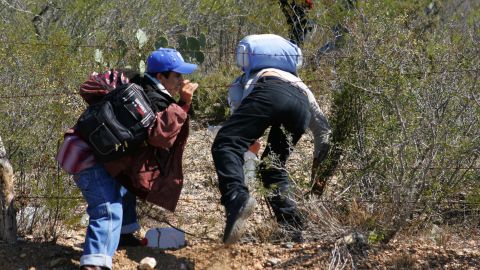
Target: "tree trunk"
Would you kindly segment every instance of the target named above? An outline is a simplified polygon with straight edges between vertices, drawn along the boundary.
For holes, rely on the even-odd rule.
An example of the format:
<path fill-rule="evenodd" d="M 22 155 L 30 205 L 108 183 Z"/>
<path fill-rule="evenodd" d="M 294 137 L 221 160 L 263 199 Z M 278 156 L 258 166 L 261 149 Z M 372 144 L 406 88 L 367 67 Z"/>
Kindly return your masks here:
<path fill-rule="evenodd" d="M 14 185 L 13 183 L 14 179 L 13 170 L 7 158 L 5 149 L 2 141 L 0 136 L 0 240 L 2 240 L 12 244 L 16 242 L 17 238 L 16 212 L 13 204 L 14 200 Z"/>

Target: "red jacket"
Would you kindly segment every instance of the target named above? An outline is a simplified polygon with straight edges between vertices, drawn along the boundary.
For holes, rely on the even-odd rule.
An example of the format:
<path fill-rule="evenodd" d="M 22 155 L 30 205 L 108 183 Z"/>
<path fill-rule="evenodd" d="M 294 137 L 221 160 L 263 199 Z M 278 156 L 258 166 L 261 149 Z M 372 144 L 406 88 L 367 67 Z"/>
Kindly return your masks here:
<path fill-rule="evenodd" d="M 125 156 L 118 160 L 104 164 L 107 171 L 131 192 L 139 197 L 173 212 L 175 210 L 183 185 L 183 181 L 182 158 L 189 131 L 189 122 L 187 114 L 181 107 L 176 104 L 172 104 L 164 111 L 157 113 L 156 122 L 154 126 L 150 129 L 148 141 L 149 145 L 141 148 L 131 155 Z"/>
<path fill-rule="evenodd" d="M 176 207 L 183 185 L 182 158 L 189 131 L 188 106 L 183 105 L 181 108 L 177 103 L 172 103 L 164 110 L 156 113 L 156 120 L 153 126 L 149 129 L 148 146 L 144 146 L 133 153 L 111 162 L 105 163 L 104 166 L 109 173 L 132 193 L 139 197 L 173 212 Z M 71 173 L 78 173 L 62 166 L 66 164 L 70 169 L 80 168 L 84 169 L 96 164 L 95 160 L 87 164 L 84 162 L 94 158 L 85 158 L 84 155 L 94 155 L 85 147 L 86 143 L 77 137 L 73 140 L 68 140 L 69 136 L 75 136 L 71 129 L 65 133 L 65 139 L 57 157 L 61 166 Z M 90 105 L 99 101 L 111 90 L 119 84 L 127 82 L 126 78 L 115 72 L 108 72 L 104 74 L 92 74 L 89 79 L 80 86 L 80 95 Z M 69 149 L 82 149 L 83 157 L 81 158 Z M 74 143 L 81 144 L 82 148 L 77 147 Z"/>

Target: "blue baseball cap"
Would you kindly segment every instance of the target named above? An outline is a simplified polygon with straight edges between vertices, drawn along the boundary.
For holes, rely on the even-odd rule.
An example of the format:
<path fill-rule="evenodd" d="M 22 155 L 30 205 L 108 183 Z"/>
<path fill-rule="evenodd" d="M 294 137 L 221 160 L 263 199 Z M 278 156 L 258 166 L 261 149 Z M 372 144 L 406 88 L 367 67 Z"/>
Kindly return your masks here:
<path fill-rule="evenodd" d="M 151 53 L 147 60 L 147 73 L 158 73 L 172 71 L 182 74 L 189 74 L 196 70 L 197 66 L 196 64 L 186 63 L 181 55 L 177 50 L 170 48 L 159 48 Z"/>

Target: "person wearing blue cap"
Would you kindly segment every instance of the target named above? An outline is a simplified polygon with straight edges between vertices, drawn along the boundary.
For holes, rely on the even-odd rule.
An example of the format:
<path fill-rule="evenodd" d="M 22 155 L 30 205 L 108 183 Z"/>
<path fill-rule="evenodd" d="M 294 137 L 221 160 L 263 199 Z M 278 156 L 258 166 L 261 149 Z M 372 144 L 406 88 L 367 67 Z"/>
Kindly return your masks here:
<path fill-rule="evenodd" d="M 80 87 L 80 95 L 90 106 L 98 103 L 110 91 L 126 83 L 135 83 L 142 86 L 149 99 L 155 115 L 155 122 L 149 127 L 147 142 L 132 153 L 115 160 L 102 163 L 97 161 L 89 145 L 76 135 L 73 129 L 69 130 L 57 156 L 60 166 L 72 175 L 88 204 L 89 222 L 85 239 L 84 250 L 80 262 L 80 270 L 95 270 L 112 269 L 112 258 L 118 246 L 137 246 L 142 244 L 141 240 L 134 236 L 134 232 L 139 229 L 135 207 L 137 197 L 153 203 L 173 212 L 177 204 L 183 184 L 182 157 L 189 131 L 189 114 L 193 95 L 199 85 L 183 78 L 183 74 L 189 74 L 197 70 L 197 65 L 185 62 L 180 53 L 173 49 L 161 48 L 151 53 L 147 60 L 147 70 L 143 76 L 132 70 L 115 70 L 102 74 L 93 73 Z"/>
<path fill-rule="evenodd" d="M 183 74 L 190 74 L 197 69 L 197 65 L 195 64 L 185 62 L 182 56 L 177 50 L 170 48 L 159 48 L 151 53 L 147 59 L 147 67 L 143 81 L 139 84 L 144 87 L 144 89 L 151 100 L 155 107 L 163 107 L 165 108 L 172 103 L 176 103 L 174 98 L 178 93 L 180 97 L 178 103 L 181 106 L 190 108 L 193 93 L 198 86 L 199 85 L 183 79 Z"/>

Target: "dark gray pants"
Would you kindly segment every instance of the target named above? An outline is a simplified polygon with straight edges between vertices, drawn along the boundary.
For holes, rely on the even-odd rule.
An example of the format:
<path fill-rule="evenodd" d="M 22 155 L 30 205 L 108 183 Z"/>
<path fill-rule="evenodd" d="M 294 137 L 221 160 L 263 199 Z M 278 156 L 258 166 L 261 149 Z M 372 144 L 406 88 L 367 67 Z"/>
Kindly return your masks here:
<path fill-rule="evenodd" d="M 232 116 L 225 122 L 219 131 L 212 146 L 212 153 L 219 181 L 219 188 L 222 196 L 220 201 L 226 206 L 236 193 L 248 193 L 248 189 L 244 182 L 243 162 L 244 163 L 243 155 L 254 141 L 262 136 L 267 128 L 271 127 L 266 148 L 262 155 L 262 162 L 259 168 L 259 172 L 264 186 L 272 190 L 272 194 L 267 197 L 279 221 L 290 219 L 289 215 L 296 214 L 296 204 L 288 198 L 288 192 L 290 180 L 285 169 L 285 164 L 292 150 L 308 126 L 311 117 L 309 109 L 308 99 L 302 90 L 275 77 L 263 77 L 257 83 L 250 95 L 246 97 Z"/>

